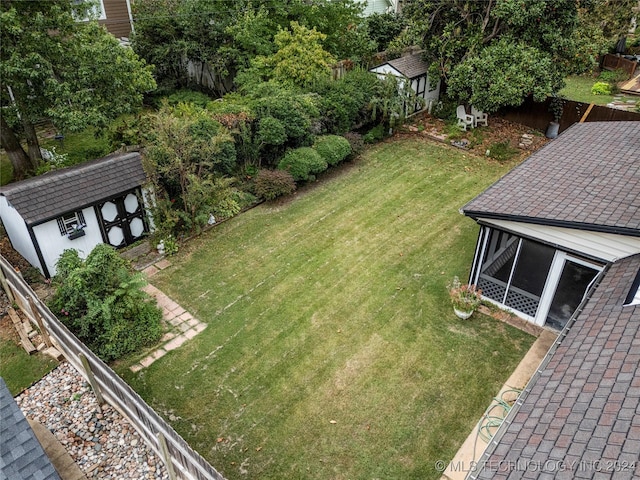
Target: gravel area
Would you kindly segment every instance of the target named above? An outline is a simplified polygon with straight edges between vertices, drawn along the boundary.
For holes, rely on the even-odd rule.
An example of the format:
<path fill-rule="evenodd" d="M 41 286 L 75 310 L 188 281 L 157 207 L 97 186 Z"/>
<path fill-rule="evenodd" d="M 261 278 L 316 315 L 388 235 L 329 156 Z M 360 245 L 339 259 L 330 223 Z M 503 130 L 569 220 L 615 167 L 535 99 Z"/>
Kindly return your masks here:
<path fill-rule="evenodd" d="M 25 416 L 37 421 L 50 430 L 61 443 L 89 479 L 141 479 L 158 480 L 168 478 L 165 467 L 161 459 L 154 454 L 127 420 L 109 405 L 105 405 L 101 413 L 95 397 L 88 384 L 68 362 L 64 362 L 40 381 L 15 398 Z"/>

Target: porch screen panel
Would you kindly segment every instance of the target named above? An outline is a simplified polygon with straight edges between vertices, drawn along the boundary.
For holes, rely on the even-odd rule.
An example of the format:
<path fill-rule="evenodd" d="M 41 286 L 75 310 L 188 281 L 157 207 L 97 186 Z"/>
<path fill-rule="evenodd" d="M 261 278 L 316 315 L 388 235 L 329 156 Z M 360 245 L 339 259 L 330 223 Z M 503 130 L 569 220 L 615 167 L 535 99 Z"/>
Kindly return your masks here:
<path fill-rule="evenodd" d="M 523 239 L 506 297 L 504 304 L 509 307 L 531 316 L 535 317 L 542 293 L 553 261 L 555 249 L 529 240 Z"/>
<path fill-rule="evenodd" d="M 518 237 L 495 229 L 491 229 L 487 241 L 487 245 L 482 259 L 480 271 L 477 282 L 477 286 L 482 289 L 483 295 L 493 300 L 501 303 L 503 302 L 518 246 Z"/>

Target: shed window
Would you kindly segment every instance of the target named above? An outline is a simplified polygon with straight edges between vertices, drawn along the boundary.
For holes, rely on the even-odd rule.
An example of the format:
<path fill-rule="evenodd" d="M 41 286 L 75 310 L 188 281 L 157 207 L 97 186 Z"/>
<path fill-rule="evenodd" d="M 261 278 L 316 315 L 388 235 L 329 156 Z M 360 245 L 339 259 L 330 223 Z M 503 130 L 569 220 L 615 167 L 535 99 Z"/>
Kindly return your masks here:
<path fill-rule="evenodd" d="M 79 211 L 64 214 L 63 216 L 57 218 L 58 227 L 62 236 L 65 236 L 74 231 L 75 227 L 81 225 L 85 225 L 85 221 L 83 213 Z"/>

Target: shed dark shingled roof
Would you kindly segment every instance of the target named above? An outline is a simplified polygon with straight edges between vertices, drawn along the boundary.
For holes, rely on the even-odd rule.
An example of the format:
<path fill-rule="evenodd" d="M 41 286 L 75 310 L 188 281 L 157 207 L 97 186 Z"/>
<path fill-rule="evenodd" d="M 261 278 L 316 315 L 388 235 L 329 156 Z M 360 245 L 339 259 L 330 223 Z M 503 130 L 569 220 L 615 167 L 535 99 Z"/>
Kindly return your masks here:
<path fill-rule="evenodd" d="M 484 479 L 573 479 L 577 478 L 606 479 L 640 479 L 640 306 L 622 306 L 640 268 L 640 254 L 613 263 L 572 325 L 560 337 L 508 416 L 503 430 L 499 431 L 481 461 L 482 469 L 469 477 Z"/>
<path fill-rule="evenodd" d="M 0 376 L 0 477 L 12 480 L 60 480 L 60 478 L 36 437 L 28 422 L 9 391 L 3 379 Z"/>
<path fill-rule="evenodd" d="M 575 124 L 564 132 L 559 137 L 532 154 L 528 159 L 463 207 L 463 212 L 469 216 L 509 220 L 639 236 L 640 232 L 640 216 L 638 212 L 640 205 L 640 122 L 625 121 L 621 122 L 598 122 Z"/>
<path fill-rule="evenodd" d="M 27 224 L 37 224 L 65 213 L 77 210 L 100 201 L 115 197 L 119 194 L 140 186 L 146 182 L 146 175 L 142 166 L 140 154 L 136 152 L 118 153 L 71 167 L 53 171 L 42 175 L 0 187 L 0 195 L 4 195 L 10 203 L 20 214 Z"/>
<path fill-rule="evenodd" d="M 414 55 L 405 56 L 386 62 L 387 63 L 406 77 L 412 79 L 424 74 L 428 71 L 428 64 L 422 59 L 420 55 Z"/>

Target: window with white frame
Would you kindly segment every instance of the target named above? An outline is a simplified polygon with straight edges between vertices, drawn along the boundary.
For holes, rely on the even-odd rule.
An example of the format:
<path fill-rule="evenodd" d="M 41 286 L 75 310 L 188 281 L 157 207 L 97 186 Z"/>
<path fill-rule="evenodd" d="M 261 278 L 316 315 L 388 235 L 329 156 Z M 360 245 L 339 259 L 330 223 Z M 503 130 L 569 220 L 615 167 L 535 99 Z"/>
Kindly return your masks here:
<path fill-rule="evenodd" d="M 106 14 L 104 6 L 103 0 L 73 0 L 76 5 L 86 4 L 90 4 L 91 8 L 90 8 L 86 17 L 81 19 L 76 19 L 80 21 L 99 20 L 106 20 Z"/>
<path fill-rule="evenodd" d="M 65 236 L 75 231 L 80 228 L 82 228 L 86 225 L 83 213 L 80 211 L 76 211 L 65 214 L 57 218 L 58 227 L 62 236 Z"/>

